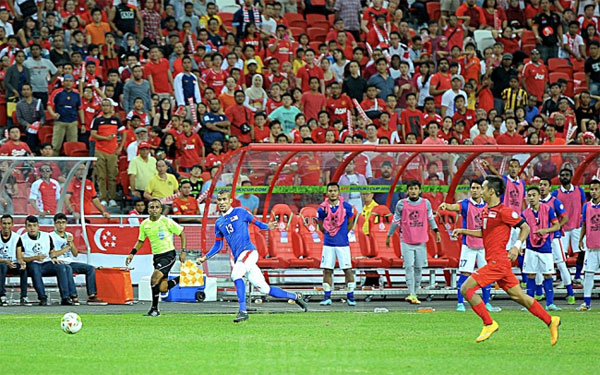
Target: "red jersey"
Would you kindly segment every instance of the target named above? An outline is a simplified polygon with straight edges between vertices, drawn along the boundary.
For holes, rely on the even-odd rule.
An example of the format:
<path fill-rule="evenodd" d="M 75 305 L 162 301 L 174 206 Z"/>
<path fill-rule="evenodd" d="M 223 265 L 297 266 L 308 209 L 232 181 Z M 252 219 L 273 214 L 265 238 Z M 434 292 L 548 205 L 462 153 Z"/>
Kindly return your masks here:
<path fill-rule="evenodd" d="M 273 53 L 270 49 L 267 49 L 267 56 L 271 59 L 273 57 L 278 59 L 279 63 L 282 64 L 285 62 L 290 62 L 292 54 L 294 49 L 292 43 L 288 40 L 279 40 L 277 47 Z M 269 40 L 269 45 L 275 44 L 276 40 L 274 37 Z"/>
<path fill-rule="evenodd" d="M 262 143 L 269 143 L 270 135 L 270 129 L 263 125 L 263 129 L 259 129 L 255 123 L 254 128 L 254 130 L 255 142 Z"/>
<path fill-rule="evenodd" d="M 0 147 L 0 155 L 17 156 L 22 156 L 31 155 L 32 153 L 28 145 L 24 142 L 19 142 L 17 144 L 10 140 Z"/>
<path fill-rule="evenodd" d="M 211 153 L 206 156 L 205 160 L 205 164 L 206 168 L 211 168 L 216 165 L 222 164 L 225 157 L 225 153 L 222 153 L 218 155 Z"/>
<path fill-rule="evenodd" d="M 318 66 L 314 65 L 312 68 L 307 64 L 298 70 L 297 77 L 301 79 L 302 85 L 301 89 L 304 93 L 310 91 L 309 80 L 312 77 L 316 77 L 320 79 L 318 80 L 324 81 L 324 74 L 322 69 Z"/>
<path fill-rule="evenodd" d="M 175 199 L 172 205 L 174 215 L 196 215 L 200 212 L 197 200 L 190 196 L 185 200 L 180 197 Z"/>
<path fill-rule="evenodd" d="M 539 102 L 541 99 L 545 91 L 545 86 L 548 76 L 548 72 L 544 64 L 540 63 L 539 65 L 536 65 L 531 62 L 527 62 L 524 66 L 522 71 L 522 75 L 525 81 L 526 88 L 530 95 L 535 95 Z"/>
<path fill-rule="evenodd" d="M 339 98 L 330 97 L 327 99 L 327 103 L 326 107 L 327 111 L 330 115 L 331 120 L 332 124 L 335 119 L 341 119 L 344 125 L 347 126 L 347 112 L 352 110 L 353 106 L 352 101 L 346 94 L 342 94 Z"/>
<path fill-rule="evenodd" d="M 269 98 L 267 101 L 266 108 L 267 115 L 274 111 L 276 109 L 282 106 L 283 105 L 281 100 L 277 101 L 276 102 L 273 98 Z"/>
<path fill-rule="evenodd" d="M 392 135 L 396 130 L 395 128 L 391 128 L 388 123 L 388 129 L 384 129 L 381 125 L 378 129 L 377 133 L 377 137 L 380 138 L 384 137 L 388 139 L 389 140 L 391 140 Z"/>
<path fill-rule="evenodd" d="M 225 80 L 227 79 L 228 75 L 226 71 L 215 72 L 212 68 L 203 73 L 201 78 L 201 82 L 205 85 L 214 89 L 217 96 L 220 95 L 225 85 Z"/>
<path fill-rule="evenodd" d="M 184 135 L 186 134 L 181 134 L 178 138 L 177 142 L 178 154 L 179 167 L 190 168 L 197 164 L 200 164 L 202 160 L 202 150 L 203 146 L 202 142 L 200 138 L 197 133 L 193 133 L 189 136 Z"/>
<path fill-rule="evenodd" d="M 439 90 L 451 90 L 451 77 L 449 73 L 444 74 L 440 72 L 438 72 L 431 77 L 430 86 L 435 88 Z M 441 108 L 441 103 L 442 93 L 434 96 L 435 105 L 437 108 Z"/>
<path fill-rule="evenodd" d="M 475 125 L 476 115 L 475 111 L 470 109 L 466 109 L 465 113 L 461 115 L 458 111 L 456 111 L 452 118 L 454 124 L 455 123 L 460 119 L 464 120 L 466 124 L 465 127 L 467 129 L 471 129 L 471 127 Z"/>
<path fill-rule="evenodd" d="M 335 139 L 337 140 L 339 135 L 337 130 L 335 128 L 331 127 L 330 127 L 326 129 L 320 126 L 318 126 L 318 127 L 311 131 L 311 138 L 313 139 L 315 143 L 325 143 L 325 138 L 327 131 L 332 130 L 334 131 L 335 135 Z"/>
<path fill-rule="evenodd" d="M 144 73 L 146 77 L 151 76 L 153 81 L 154 87 L 156 93 L 172 93 L 173 89 L 171 84 L 168 78 L 168 71 L 170 70 L 170 66 L 168 60 L 164 58 L 160 58 L 156 63 L 151 60 L 148 61 L 144 68 Z"/>
<path fill-rule="evenodd" d="M 371 163 L 369 157 L 363 154 L 359 154 L 353 159 L 355 163 L 355 171 L 363 175 L 367 178 L 371 178 L 372 176 L 372 170 Z"/>
<path fill-rule="evenodd" d="M 97 193 L 93 183 L 87 179 L 85 180 L 84 201 L 84 215 L 90 215 L 94 211 L 95 207 L 92 202 L 93 199 L 97 197 Z M 78 179 L 74 178 L 69 186 L 67 190 L 67 194 L 70 194 L 70 201 L 73 208 L 75 212 L 80 212 L 80 195 L 82 182 Z"/>
<path fill-rule="evenodd" d="M 299 157 L 298 162 L 298 175 L 300 179 L 300 185 L 309 185 L 316 186 L 321 184 L 321 167 L 322 161 L 320 155 L 317 153 L 312 153 L 309 155 L 303 155 Z"/>
<path fill-rule="evenodd" d="M 269 90 L 272 84 L 281 82 L 285 79 L 288 78 L 286 73 L 280 73 L 276 75 L 277 74 L 271 73 L 266 73 L 268 74 L 263 74 L 264 76 L 264 88 L 265 90 Z"/>
<path fill-rule="evenodd" d="M 413 110 L 406 108 L 401 113 L 400 118 L 400 122 L 404 128 L 406 135 L 412 132 L 416 134 L 418 140 L 421 136 L 421 127 L 427 124 L 424 120 L 424 115 L 419 109 Z"/>
<path fill-rule="evenodd" d="M 362 20 L 368 22 L 367 27 L 367 29 L 371 29 L 372 25 L 373 25 L 377 15 L 386 15 L 386 22 L 390 22 L 390 18 L 389 13 L 387 9 L 382 7 L 378 10 L 373 7 L 370 7 L 364 10 Z"/>
<path fill-rule="evenodd" d="M 92 122 L 95 117 L 99 114 L 100 108 L 100 104 L 94 99 L 90 102 L 83 98 L 81 98 L 82 104 L 80 109 L 84 112 L 84 124 L 82 124 L 82 127 L 85 127 L 86 131 L 90 131 Z"/>
<path fill-rule="evenodd" d="M 502 204 L 492 207 L 485 207 L 482 216 L 482 234 L 485 251 L 486 260 L 488 264 L 492 262 L 499 263 L 505 263 L 509 262 L 507 255 L 506 246 L 510 238 L 511 228 L 516 226 L 524 220 L 521 217 L 518 213 Z"/>

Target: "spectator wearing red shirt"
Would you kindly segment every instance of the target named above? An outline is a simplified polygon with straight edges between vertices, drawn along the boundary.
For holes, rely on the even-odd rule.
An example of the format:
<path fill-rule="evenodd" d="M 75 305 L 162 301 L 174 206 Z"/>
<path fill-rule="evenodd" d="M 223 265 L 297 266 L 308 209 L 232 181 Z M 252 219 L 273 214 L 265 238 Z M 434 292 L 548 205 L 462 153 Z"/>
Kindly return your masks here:
<path fill-rule="evenodd" d="M 170 66 L 168 60 L 161 56 L 161 52 L 157 46 L 153 46 L 150 50 L 150 58 L 144 67 L 144 73 L 149 83 L 153 94 L 158 94 L 160 99 L 167 98 L 171 98 L 173 91 L 173 77 L 170 70 Z"/>
<path fill-rule="evenodd" d="M 200 80 L 201 86 L 203 90 L 208 87 L 212 88 L 215 92 L 216 96 L 220 95 L 225 85 L 225 81 L 229 74 L 225 71 L 221 70 L 223 59 L 220 54 L 215 54 L 212 58 L 211 68 L 206 71 L 202 76 Z"/>
<path fill-rule="evenodd" d="M 198 134 L 194 133 L 192 123 L 188 120 L 183 120 L 183 134 L 177 137 L 177 143 L 178 155 L 176 163 L 180 171 L 187 173 L 189 173 L 194 165 L 200 164 L 202 162 L 203 150 L 203 144 Z"/>
<path fill-rule="evenodd" d="M 80 165 L 75 172 L 75 177 L 71 182 L 66 192 L 66 197 L 65 201 L 68 212 L 76 219 L 80 219 L 81 206 L 80 208 L 82 183 L 83 181 L 84 188 L 83 211 L 84 215 L 92 215 L 94 207 L 105 217 L 110 217 L 110 213 L 102 206 L 93 183 L 85 177 L 86 168 L 85 165 Z"/>
<path fill-rule="evenodd" d="M 21 132 L 18 126 L 14 125 L 8 128 L 8 132 L 9 140 L 5 144 L 0 147 L 0 155 L 15 156 L 24 156 L 32 154 L 31 150 L 28 145 L 24 142 L 20 142 Z"/>
<path fill-rule="evenodd" d="M 386 22 L 389 23 L 390 19 L 389 13 L 387 9 L 383 7 L 383 0 L 373 0 L 373 6 L 365 9 L 362 16 L 361 29 L 364 33 L 368 34 L 374 23 L 377 15 L 386 15 Z"/>
<path fill-rule="evenodd" d="M 303 93 L 301 98 L 300 103 L 299 109 L 303 111 L 306 117 L 311 118 L 317 118 L 320 111 L 326 110 L 327 101 L 324 95 L 318 91 L 321 84 L 320 80 L 316 77 L 310 77 L 309 80 L 310 91 Z"/>
<path fill-rule="evenodd" d="M 464 20 L 464 17 L 469 17 L 468 28 L 472 31 L 485 28 L 487 24 L 485 16 L 483 9 L 476 5 L 476 0 L 466 0 L 466 2 L 459 6 L 456 13 L 459 19 Z"/>
<path fill-rule="evenodd" d="M 352 101 L 346 94 L 342 94 L 341 90 L 341 86 L 338 82 L 334 82 L 330 84 L 332 96 L 327 99 L 326 108 L 329 114 L 332 121 L 339 119 L 342 121 L 345 127 L 348 125 L 348 111 L 352 111 L 353 107 L 354 107 Z"/>
<path fill-rule="evenodd" d="M 451 89 L 451 74 L 449 74 L 449 63 L 446 58 L 442 58 L 438 63 L 439 71 L 432 75 L 430 83 L 430 89 L 429 91 L 430 95 L 434 97 L 435 107 L 441 108 L 441 102 L 442 96 L 447 90 Z"/>
<path fill-rule="evenodd" d="M 408 93 L 406 99 L 407 107 L 401 112 L 400 119 L 400 123 L 402 126 L 402 139 L 406 141 L 406 137 L 409 133 L 413 133 L 417 135 L 419 140 L 423 139 L 423 126 L 427 124 L 424 120 L 424 116 L 422 112 L 416 108 L 417 101 L 415 93 Z"/>
<path fill-rule="evenodd" d="M 49 164 L 45 164 L 40 168 L 41 178 L 35 181 L 31 186 L 29 201 L 35 212 L 40 218 L 41 224 L 47 224 L 52 222 L 51 216 L 57 212 L 57 203 L 60 197 L 60 184 L 55 180 L 51 178 L 52 174 L 52 169 Z M 43 218 L 47 215 L 51 217 Z"/>
<path fill-rule="evenodd" d="M 467 129 L 470 129 L 475 123 L 476 119 L 476 115 L 475 111 L 466 107 L 465 98 L 462 96 L 457 96 L 455 99 L 455 103 L 456 111 L 452 118 L 455 123 L 460 119 L 464 120 L 466 125 Z"/>
<path fill-rule="evenodd" d="M 244 146 L 250 143 L 254 140 L 254 113 L 249 109 L 243 105 L 245 98 L 245 94 L 242 90 L 235 91 L 235 104 L 228 107 L 225 113 L 230 122 L 230 135 L 235 135 Z"/>
<path fill-rule="evenodd" d="M 264 142 L 267 143 L 269 142 L 270 129 L 266 125 L 266 116 L 264 112 L 259 112 L 254 115 L 254 132 L 255 142 L 262 143 Z"/>
<path fill-rule="evenodd" d="M 522 70 L 522 82 L 523 88 L 527 91 L 529 95 L 534 95 L 538 98 L 542 98 L 547 89 L 548 70 L 540 59 L 540 54 L 535 48 L 531 53 L 530 57 L 531 61 L 526 62 Z"/>
<path fill-rule="evenodd" d="M 102 115 L 95 118 L 91 127 L 91 138 L 96 142 L 94 155 L 98 159 L 94 167 L 94 171 L 100 191 L 101 200 L 106 202 L 109 199 L 109 206 L 117 206 L 116 200 L 116 178 L 118 173 L 117 156 L 122 152 L 122 147 L 117 145 L 117 137 L 118 129 L 122 127 L 120 119 L 113 115 L 113 108 L 110 100 L 106 99 L 101 101 Z"/>
<path fill-rule="evenodd" d="M 173 201 L 172 208 L 174 215 L 200 215 L 200 210 L 197 201 L 191 194 L 192 187 L 190 182 L 186 180 L 181 182 L 179 188 L 181 195 Z M 177 221 L 181 223 L 184 222 L 194 222 L 199 220 L 196 218 L 177 218 Z"/>
<path fill-rule="evenodd" d="M 310 83 L 309 79 L 312 77 L 317 77 L 320 81 L 320 86 L 321 92 L 325 92 L 324 75 L 323 71 L 320 67 L 315 65 L 315 51 L 309 48 L 305 53 L 306 63 L 303 67 L 298 70 L 296 81 L 296 86 L 300 88 L 304 92 L 310 91 Z"/>
<path fill-rule="evenodd" d="M 292 57 L 294 48 L 292 42 L 289 41 L 286 34 L 287 30 L 286 26 L 281 24 L 277 26 L 275 36 L 269 40 L 267 51 L 267 57 L 273 58 L 277 59 L 279 63 L 290 62 Z"/>
<path fill-rule="evenodd" d="M 509 117 L 505 119 L 506 133 L 499 135 L 496 139 L 496 143 L 499 145 L 526 145 L 525 139 L 515 130 L 517 126 L 515 117 Z"/>
<path fill-rule="evenodd" d="M 387 112 L 382 112 L 379 118 L 380 122 L 380 125 L 377 131 L 377 137 L 380 138 L 385 137 L 389 141 L 391 140 L 393 133 L 397 130 L 389 127 L 390 119 L 390 114 Z"/>
<path fill-rule="evenodd" d="M 478 120 L 477 126 L 479 133 L 473 140 L 473 145 L 495 145 L 497 144 L 496 140 L 492 136 L 488 136 L 487 133 L 489 125 L 486 119 Z"/>
<path fill-rule="evenodd" d="M 79 135 L 78 136 L 78 141 L 85 143 L 89 150 L 90 133 L 91 129 L 91 125 L 95 117 L 97 117 L 100 112 L 100 104 L 94 96 L 93 90 L 91 86 L 86 86 L 83 90 L 82 102 L 79 110 L 80 122 L 81 122 Z"/>

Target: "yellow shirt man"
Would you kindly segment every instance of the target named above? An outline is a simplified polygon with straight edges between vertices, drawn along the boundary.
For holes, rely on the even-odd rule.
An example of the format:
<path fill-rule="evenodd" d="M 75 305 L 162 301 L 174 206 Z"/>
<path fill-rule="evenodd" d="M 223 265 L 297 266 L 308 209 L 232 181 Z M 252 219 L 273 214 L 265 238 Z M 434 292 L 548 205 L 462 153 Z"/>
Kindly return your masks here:
<path fill-rule="evenodd" d="M 149 194 L 154 198 L 162 199 L 171 195 L 175 194 L 178 190 L 179 186 L 177 180 L 174 175 L 167 173 L 164 179 L 157 174 L 149 180 L 145 190 L 145 192 Z"/>
<path fill-rule="evenodd" d="M 378 204 L 373 198 L 373 194 L 371 193 L 365 193 L 371 195 L 371 202 L 368 204 L 364 204 L 363 207 L 361 214 L 365 219 L 365 221 L 363 225 L 363 231 L 367 236 L 369 233 L 369 219 L 371 215 L 372 211 L 374 207 L 378 206 Z"/>

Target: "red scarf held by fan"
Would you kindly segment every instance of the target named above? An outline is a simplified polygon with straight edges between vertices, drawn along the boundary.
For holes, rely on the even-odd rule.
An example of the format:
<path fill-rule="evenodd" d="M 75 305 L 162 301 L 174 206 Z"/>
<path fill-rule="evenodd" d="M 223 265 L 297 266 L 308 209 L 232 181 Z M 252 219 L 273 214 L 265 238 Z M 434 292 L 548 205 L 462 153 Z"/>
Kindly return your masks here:
<path fill-rule="evenodd" d="M 344 200 L 340 196 L 338 202 L 339 202 L 338 209 L 334 212 L 333 212 L 328 198 L 319 206 L 325 211 L 326 215 L 325 219 L 323 221 L 323 226 L 330 236 L 334 237 L 338 232 L 344 222 L 346 215 L 345 209 L 343 205 Z"/>

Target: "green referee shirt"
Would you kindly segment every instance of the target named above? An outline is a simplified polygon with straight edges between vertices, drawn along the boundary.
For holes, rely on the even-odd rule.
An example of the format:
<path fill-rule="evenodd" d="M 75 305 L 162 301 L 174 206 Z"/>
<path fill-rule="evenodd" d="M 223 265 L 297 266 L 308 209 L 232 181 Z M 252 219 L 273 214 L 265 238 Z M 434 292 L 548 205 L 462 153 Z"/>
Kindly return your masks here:
<path fill-rule="evenodd" d="M 171 219 L 164 216 L 161 216 L 157 221 L 153 221 L 148 218 L 141 223 L 139 231 L 139 241 L 143 241 L 148 237 L 151 247 L 152 254 L 161 254 L 175 249 L 173 239 L 173 235 L 179 235 L 183 232 L 183 227 Z"/>

